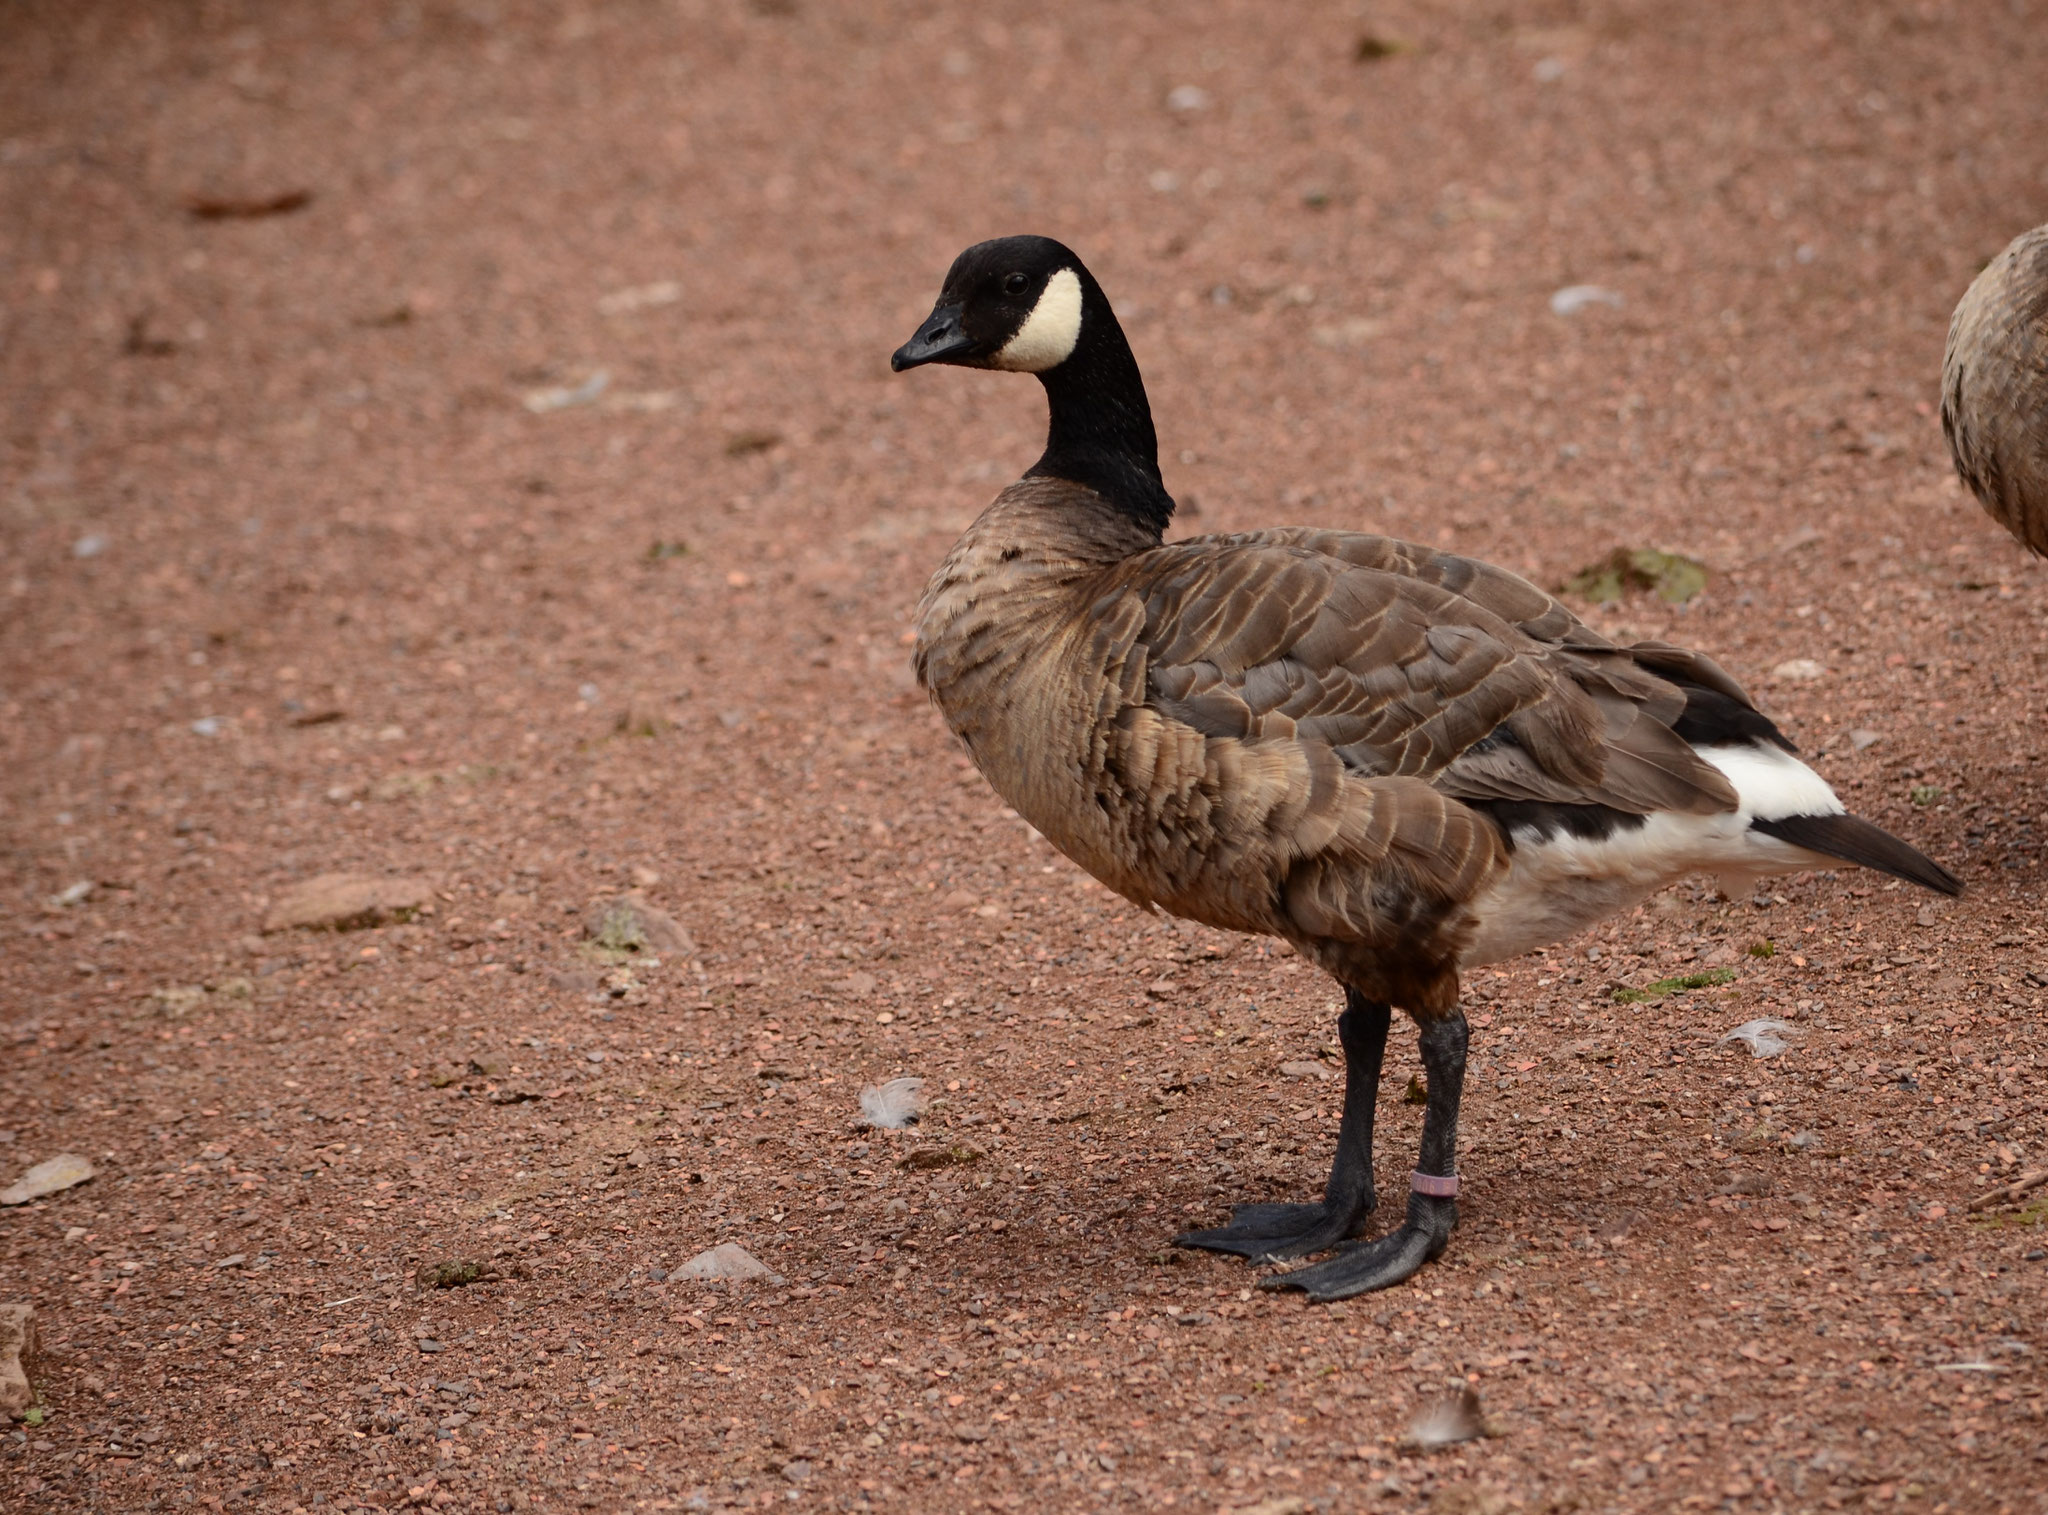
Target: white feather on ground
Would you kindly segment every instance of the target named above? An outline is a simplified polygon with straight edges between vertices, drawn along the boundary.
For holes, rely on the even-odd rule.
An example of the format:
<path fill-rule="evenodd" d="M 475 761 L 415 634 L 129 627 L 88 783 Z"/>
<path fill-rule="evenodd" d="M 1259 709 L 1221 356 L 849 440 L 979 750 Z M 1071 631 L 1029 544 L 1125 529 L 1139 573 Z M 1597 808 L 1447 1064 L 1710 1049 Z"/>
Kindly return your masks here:
<path fill-rule="evenodd" d="M 864 1121 L 868 1125 L 882 1129 L 901 1129 L 915 1122 L 924 1108 L 923 1079 L 915 1077 L 899 1077 L 878 1086 L 870 1086 L 862 1090 L 859 1099 Z"/>
<path fill-rule="evenodd" d="M 1406 1444 L 1417 1449 L 1427 1451 L 1491 1435 L 1476 1391 L 1468 1385 L 1435 1400 L 1418 1411 L 1409 1428 Z"/>
<path fill-rule="evenodd" d="M 1763 1018 L 1749 1021 L 1718 1038 L 1723 1043 L 1733 1040 L 1740 1040 L 1748 1045 L 1754 1056 L 1760 1058 L 1776 1056 L 1786 1050 L 1789 1045 L 1787 1037 L 1800 1035 L 1799 1029 L 1782 1020 Z"/>

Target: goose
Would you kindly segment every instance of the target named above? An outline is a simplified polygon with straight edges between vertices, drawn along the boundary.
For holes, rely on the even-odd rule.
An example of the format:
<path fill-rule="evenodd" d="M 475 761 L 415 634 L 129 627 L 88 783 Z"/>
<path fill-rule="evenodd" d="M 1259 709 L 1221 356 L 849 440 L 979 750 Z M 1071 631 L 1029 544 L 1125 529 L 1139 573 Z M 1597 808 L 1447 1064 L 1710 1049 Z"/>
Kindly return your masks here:
<path fill-rule="evenodd" d="M 1732 892 L 1768 874 L 1856 863 L 1953 895 L 1958 880 L 1905 843 L 1851 814 L 1733 679 L 1704 654 L 1661 642 L 1611 643 L 1524 578 L 1471 558 L 1365 533 L 1292 527 L 1164 541 L 1173 514 L 1141 372 L 1101 286 L 1072 250 L 1044 236 L 1011 236 L 970 246 L 951 265 L 932 313 L 891 359 L 896 372 L 936 364 L 1035 374 L 1048 397 L 1045 452 L 970 525 L 928 583 L 916 615 L 914 665 L 919 680 L 996 794 L 1072 861 L 1134 904 L 1224 929 L 1279 937 L 1330 975 L 1345 995 L 1337 1026 L 1347 1072 L 1333 1161 L 1321 1202 L 1238 1204 L 1227 1223 L 1174 1241 L 1266 1263 L 1332 1255 L 1261 1282 L 1331 1301 L 1400 1283 L 1443 1252 L 1457 1219 L 1456 1133 L 1468 1044 L 1459 975 L 1563 939 L 1690 872 L 1714 872 Z M 1401 1225 L 1373 1241 L 1359 1236 L 1376 1204 L 1372 1124 L 1392 1010 L 1415 1021 L 1426 1078 L 1426 1118 Z"/>
<path fill-rule="evenodd" d="M 1941 421 L 1957 473 L 1988 513 L 2033 553 L 2048 556 L 2048 224 L 2017 236 L 1972 282 L 1953 314 L 1943 360 Z"/>

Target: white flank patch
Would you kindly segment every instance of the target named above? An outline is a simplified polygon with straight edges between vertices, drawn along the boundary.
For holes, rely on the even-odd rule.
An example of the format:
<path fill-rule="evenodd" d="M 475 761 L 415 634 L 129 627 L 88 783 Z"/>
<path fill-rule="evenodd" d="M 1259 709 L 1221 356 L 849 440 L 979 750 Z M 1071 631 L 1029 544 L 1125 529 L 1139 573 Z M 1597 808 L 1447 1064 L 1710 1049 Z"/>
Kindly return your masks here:
<path fill-rule="evenodd" d="M 1037 373 L 1047 371 L 1068 359 L 1077 344 L 1082 320 L 1083 289 L 1077 274 L 1071 269 L 1059 269 L 1050 278 L 1025 322 L 994 358 L 991 366 L 1002 370 Z"/>
<path fill-rule="evenodd" d="M 1467 966 L 1500 961 L 1568 937 L 1690 872 L 1717 874 L 1724 892 L 1736 896 L 1760 876 L 1842 865 L 1750 829 L 1751 819 L 1842 814 L 1845 808 L 1821 776 L 1783 750 L 1742 746 L 1697 748 L 1698 755 L 1724 773 L 1738 793 L 1738 808 L 1706 817 L 1661 811 L 1645 818 L 1643 824 L 1594 841 L 1561 833 L 1544 839 L 1533 830 L 1517 831 L 1510 872 L 1474 905 L 1479 931 L 1460 963 Z"/>
<path fill-rule="evenodd" d="M 1795 757 L 1779 748 L 1739 747 L 1697 747 L 1696 754 L 1720 770 L 1737 791 L 1744 820 L 1755 818 L 1776 820 L 1795 815 L 1839 815 L 1846 809 L 1823 778 Z"/>

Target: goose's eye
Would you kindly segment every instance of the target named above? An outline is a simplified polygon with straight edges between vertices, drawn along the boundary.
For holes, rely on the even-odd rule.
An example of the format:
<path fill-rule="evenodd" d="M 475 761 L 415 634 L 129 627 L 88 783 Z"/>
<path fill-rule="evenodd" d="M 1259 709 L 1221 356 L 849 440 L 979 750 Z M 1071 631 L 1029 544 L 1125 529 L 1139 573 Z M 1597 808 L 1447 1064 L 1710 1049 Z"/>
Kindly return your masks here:
<path fill-rule="evenodd" d="M 1029 285 L 1028 276 L 1020 272 L 1009 274 L 1005 280 L 1003 286 L 1004 292 L 1009 295 L 1018 295 L 1024 293 Z"/>

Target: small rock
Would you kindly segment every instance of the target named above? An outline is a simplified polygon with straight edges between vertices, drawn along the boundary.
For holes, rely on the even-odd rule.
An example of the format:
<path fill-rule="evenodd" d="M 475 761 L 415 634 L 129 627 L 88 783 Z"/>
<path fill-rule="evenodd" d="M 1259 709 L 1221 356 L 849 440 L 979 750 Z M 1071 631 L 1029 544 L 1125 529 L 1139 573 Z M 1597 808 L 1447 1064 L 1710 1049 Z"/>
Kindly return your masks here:
<path fill-rule="evenodd" d="M 682 296 L 682 287 L 677 281 L 666 280 L 644 285 L 623 288 L 599 297 L 596 303 L 598 311 L 607 315 L 625 314 L 648 308 L 676 303 Z"/>
<path fill-rule="evenodd" d="M 479 1280 L 485 1271 L 483 1263 L 470 1259 L 457 1259 L 423 1264 L 416 1271 L 416 1282 L 424 1289 L 464 1287 Z"/>
<path fill-rule="evenodd" d="M 1312 1508 L 1305 1499 L 1295 1496 L 1278 1496 L 1263 1500 L 1254 1505 L 1231 1507 L 1226 1515 L 1308 1515 Z"/>
<path fill-rule="evenodd" d="M 717 1279 L 744 1280 L 764 1279 L 779 1285 L 785 1280 L 738 1244 L 727 1242 L 709 1249 L 688 1260 L 671 1274 L 671 1278 L 705 1280 Z"/>
<path fill-rule="evenodd" d="M 725 444 L 725 451 L 728 457 L 741 457 L 768 452 L 784 441 L 780 432 L 767 428 L 744 428 L 728 435 Z"/>
<path fill-rule="evenodd" d="M 419 1338 L 415 1342 L 416 1350 L 421 1353 L 430 1355 L 439 1353 L 445 1350 L 444 1345 L 438 1340 L 431 1338 Z"/>
<path fill-rule="evenodd" d="M 535 414 L 543 414 L 594 403 L 611 383 L 608 371 L 600 369 L 591 374 L 584 382 L 572 387 L 551 387 L 529 390 L 522 395 L 522 402 L 528 411 Z"/>
<path fill-rule="evenodd" d="M 1200 112 L 1211 104 L 1211 95 L 1199 86 L 1189 84 L 1175 87 L 1167 96 L 1166 103 L 1169 110 L 1185 113 Z"/>
<path fill-rule="evenodd" d="M 60 910 L 82 902 L 91 896 L 95 888 L 95 883 L 91 880 L 80 880 L 70 885 L 52 897 L 47 902 L 50 908 Z"/>
<path fill-rule="evenodd" d="M 1412 1421 L 1404 1444 L 1419 1450 L 1429 1451 L 1489 1435 L 1476 1390 L 1467 1385 L 1441 1397 L 1422 1408 Z"/>
<path fill-rule="evenodd" d="M 1825 677 L 1827 670 L 1823 664 L 1813 659 L 1797 658 L 1780 663 L 1772 670 L 1771 677 L 1779 682 L 1811 682 Z"/>
<path fill-rule="evenodd" d="M 1296 1078 L 1310 1078 L 1327 1081 L 1334 1077 L 1333 1073 L 1320 1062 L 1304 1060 L 1283 1062 L 1279 1067 L 1279 1071 L 1286 1076 Z"/>
<path fill-rule="evenodd" d="M 97 1170 L 86 1157 L 74 1153 L 61 1153 L 29 1169 L 15 1184 L 0 1192 L 0 1205 L 16 1206 L 68 1189 L 93 1178 Z"/>
<path fill-rule="evenodd" d="M 1316 345 L 1333 349 L 1361 347 L 1385 333 L 1388 324 L 1382 320 L 1353 316 L 1329 323 L 1315 325 L 1311 330 L 1311 339 Z"/>
<path fill-rule="evenodd" d="M 1441 1487 L 1431 1503 L 1431 1515 L 1509 1515 L 1516 1505 L 1500 1490 L 1483 1484 L 1460 1484 Z"/>
<path fill-rule="evenodd" d="M 38 1322 L 33 1306 L 23 1303 L 0 1304 L 0 1413 L 13 1420 L 25 1420 L 38 1402 L 37 1377 L 40 1368 Z"/>
<path fill-rule="evenodd" d="M 645 1148 L 636 1148 L 624 1158 L 625 1165 L 630 1168 L 643 1168 L 649 1165 L 652 1160 L 650 1153 Z"/>
<path fill-rule="evenodd" d="M 151 990 L 150 999 L 155 1005 L 158 1013 L 169 1019 L 182 1019 L 204 1004 L 208 992 L 201 986 L 170 985 Z"/>
<path fill-rule="evenodd" d="M 1866 728 L 1857 728 L 1849 731 L 1847 735 L 1852 750 L 1860 752 L 1865 750 L 1882 740 L 1882 733 Z"/>
<path fill-rule="evenodd" d="M 1554 292 L 1549 301 L 1553 314 L 1563 318 L 1569 318 L 1594 305 L 1602 305 L 1617 309 L 1624 307 L 1624 298 L 1619 292 L 1596 285 L 1584 284 L 1564 287 Z"/>
<path fill-rule="evenodd" d="M 979 1149 L 964 1143 L 955 1143 L 943 1148 L 920 1148 L 907 1155 L 898 1166 L 908 1170 L 925 1171 L 954 1166 L 965 1166 L 978 1162 L 983 1155 Z"/>
<path fill-rule="evenodd" d="M 282 892 L 263 921 L 263 932 L 272 933 L 295 929 L 346 931 L 380 926 L 395 921 L 407 921 L 432 902 L 433 888 L 428 880 L 331 873 L 310 878 Z"/>
<path fill-rule="evenodd" d="M 76 559 L 89 559 L 100 555 L 106 550 L 107 540 L 103 534 L 88 534 L 75 540 L 72 546 L 72 554 Z"/>
<path fill-rule="evenodd" d="M 980 904 L 978 896 L 967 890 L 957 888 L 950 891 L 939 900 L 936 907 L 939 912 L 947 914 L 972 910 Z"/>
<path fill-rule="evenodd" d="M 862 971 L 854 973 L 836 982 L 830 987 L 856 998 L 863 998 L 874 993 L 879 986 L 879 981 L 874 974 Z"/>
<path fill-rule="evenodd" d="M 669 730 L 671 724 L 657 699 L 642 695 L 634 695 L 616 719 L 615 728 L 619 733 L 631 737 L 657 737 Z"/>
<path fill-rule="evenodd" d="M 235 1253 L 215 1261 L 211 1266 L 221 1269 L 239 1267 L 243 1266 L 247 1260 L 247 1255 L 243 1253 Z"/>
<path fill-rule="evenodd" d="M 792 1484 L 801 1484 L 812 1476 L 813 1466 L 808 1460 L 799 1458 L 784 1462 L 780 1469 L 781 1476 Z"/>
<path fill-rule="evenodd" d="M 550 970 L 545 977 L 550 988 L 567 993 L 594 993 L 600 988 L 600 977 L 595 971 L 576 968 Z"/>
<path fill-rule="evenodd" d="M 602 950 L 631 953 L 671 952 L 686 957 L 697 950 L 690 934 L 678 921 L 633 893 L 596 902 L 585 915 L 584 928 L 587 936 Z"/>
<path fill-rule="evenodd" d="M 861 1090 L 859 1099 L 864 1124 L 883 1129 L 901 1129 L 915 1122 L 925 1106 L 922 1078 L 903 1077 Z"/>

